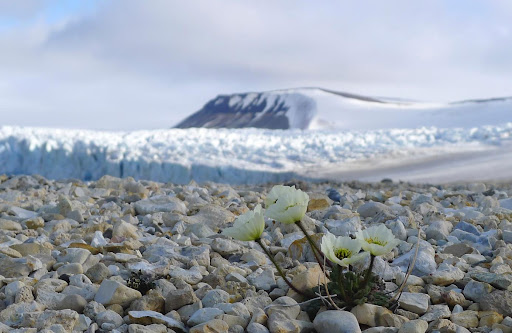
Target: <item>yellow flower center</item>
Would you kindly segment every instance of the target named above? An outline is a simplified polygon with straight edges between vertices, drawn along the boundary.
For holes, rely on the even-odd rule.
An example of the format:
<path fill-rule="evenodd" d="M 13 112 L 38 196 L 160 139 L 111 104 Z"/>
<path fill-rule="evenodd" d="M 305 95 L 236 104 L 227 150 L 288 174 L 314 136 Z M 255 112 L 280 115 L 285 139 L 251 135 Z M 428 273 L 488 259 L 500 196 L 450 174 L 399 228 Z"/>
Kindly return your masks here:
<path fill-rule="evenodd" d="M 369 237 L 371 238 L 366 238 L 365 241 L 370 244 L 376 244 L 382 246 L 384 246 L 388 243 L 383 241 L 382 241 L 377 238 L 375 238 Z"/>
<path fill-rule="evenodd" d="M 346 258 L 348 258 L 352 256 L 352 251 L 348 250 L 349 249 L 339 248 L 341 249 L 336 249 L 334 252 L 335 256 L 339 259 L 342 260 Z"/>

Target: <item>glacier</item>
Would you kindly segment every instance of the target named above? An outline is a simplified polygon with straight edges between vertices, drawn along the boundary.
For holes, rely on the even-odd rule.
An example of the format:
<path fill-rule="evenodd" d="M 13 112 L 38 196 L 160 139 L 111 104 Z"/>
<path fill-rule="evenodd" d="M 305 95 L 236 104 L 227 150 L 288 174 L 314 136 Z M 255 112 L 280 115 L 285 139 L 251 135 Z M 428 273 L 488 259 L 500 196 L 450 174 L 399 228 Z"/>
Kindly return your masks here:
<path fill-rule="evenodd" d="M 147 130 L 127 132 L 117 132 L 0 126 L 0 173 L 17 175 L 22 174 L 37 174 L 54 179 L 67 179 L 96 180 L 105 175 L 185 184 L 193 180 L 199 182 L 211 181 L 234 184 L 277 182 L 282 182 L 292 179 L 316 179 L 315 169 L 341 166 L 353 162 L 390 156 L 432 153 L 436 154 L 480 150 L 512 143 L 512 123 L 468 128 L 449 128 L 427 127 L 412 129 L 389 129 L 350 131 L 344 130 L 270 130 L 250 128 L 244 129 L 208 129 L 204 128 Z"/>

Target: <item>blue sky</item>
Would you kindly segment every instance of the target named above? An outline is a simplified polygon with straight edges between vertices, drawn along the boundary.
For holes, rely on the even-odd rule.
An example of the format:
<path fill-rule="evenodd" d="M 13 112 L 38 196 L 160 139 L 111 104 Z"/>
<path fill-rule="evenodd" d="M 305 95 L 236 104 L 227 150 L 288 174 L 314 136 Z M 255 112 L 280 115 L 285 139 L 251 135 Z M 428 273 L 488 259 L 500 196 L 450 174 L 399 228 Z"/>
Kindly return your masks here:
<path fill-rule="evenodd" d="M 505 0 L 411 1 L 407 0 L 329 1 L 285 0 L 280 1 L 194 0 L 153 0 L 147 1 L 125 0 L 95 1 L 87 0 L 0 0 L 0 113 L 3 125 L 35 126 L 126 130 L 170 127 L 218 94 L 309 86 L 316 86 L 368 95 L 408 98 L 431 101 L 449 101 L 512 95 L 512 2 Z"/>

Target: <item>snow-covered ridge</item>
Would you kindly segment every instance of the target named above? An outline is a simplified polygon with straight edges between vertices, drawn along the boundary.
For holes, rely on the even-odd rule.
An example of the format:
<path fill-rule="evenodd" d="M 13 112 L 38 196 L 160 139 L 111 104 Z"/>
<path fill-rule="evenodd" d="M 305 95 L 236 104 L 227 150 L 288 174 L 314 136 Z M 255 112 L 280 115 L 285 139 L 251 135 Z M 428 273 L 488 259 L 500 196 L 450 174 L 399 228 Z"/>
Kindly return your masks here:
<path fill-rule="evenodd" d="M 250 127 L 276 129 L 324 129 L 369 130 L 396 128 L 443 127 L 458 127 L 469 128 L 484 125 L 499 125 L 512 120 L 512 98 L 499 98 L 483 100 L 472 100 L 450 103 L 427 103 L 377 97 L 369 97 L 317 88 L 299 88 L 264 92 L 230 94 L 232 95 L 220 95 L 210 101 L 200 110 L 187 118 L 177 125 L 178 128 L 202 127 L 209 128 L 243 128 Z"/>
<path fill-rule="evenodd" d="M 187 183 L 191 180 L 236 183 L 280 182 L 298 176 L 301 170 L 318 166 L 340 165 L 347 162 L 397 153 L 405 149 L 412 151 L 418 148 L 433 148 L 454 151 L 485 145 L 498 145 L 512 140 L 512 122 L 502 126 L 488 126 L 469 129 L 455 128 L 444 129 L 434 128 L 379 130 L 371 131 L 321 131 L 242 129 L 233 130 L 223 129 L 176 129 L 128 132 L 111 132 L 10 127 L 0 127 L 0 173 L 15 174 L 39 174 L 53 179 L 76 178 L 87 180 L 95 180 L 106 174 L 121 177 L 131 176 L 137 179 L 148 179 L 165 182 Z"/>

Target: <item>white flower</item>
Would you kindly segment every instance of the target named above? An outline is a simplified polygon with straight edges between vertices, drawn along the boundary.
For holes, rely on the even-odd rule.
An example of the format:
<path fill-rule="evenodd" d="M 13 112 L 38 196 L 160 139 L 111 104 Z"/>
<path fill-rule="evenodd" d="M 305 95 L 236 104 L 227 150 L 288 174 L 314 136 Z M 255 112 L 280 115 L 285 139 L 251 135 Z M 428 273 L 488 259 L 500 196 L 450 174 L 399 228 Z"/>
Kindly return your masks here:
<path fill-rule="evenodd" d="M 232 227 L 227 228 L 223 230 L 222 234 L 233 237 L 238 240 L 244 241 L 248 241 L 255 240 L 259 239 L 265 228 L 265 224 L 261 205 L 259 203 L 252 212 L 250 211 L 237 217 Z"/>
<path fill-rule="evenodd" d="M 321 250 L 328 259 L 333 262 L 343 267 L 347 267 L 351 264 L 360 260 L 368 256 L 370 254 L 367 252 L 358 253 L 361 249 L 361 244 L 360 240 L 352 239 L 349 237 L 338 237 L 328 232 L 322 237 L 321 246 Z"/>
<path fill-rule="evenodd" d="M 360 240 L 364 250 L 370 252 L 373 256 L 378 256 L 386 254 L 392 251 L 394 247 L 400 243 L 400 240 L 396 239 L 392 233 L 384 224 L 380 224 L 379 226 L 375 226 L 362 230 L 356 232 L 356 239 Z"/>
<path fill-rule="evenodd" d="M 298 189 L 295 189 L 295 186 L 292 187 L 280 185 L 275 185 L 268 194 L 265 200 L 266 212 L 266 216 L 282 223 L 291 224 L 301 220 L 306 212 L 309 200 L 309 196 L 304 192 Z"/>

